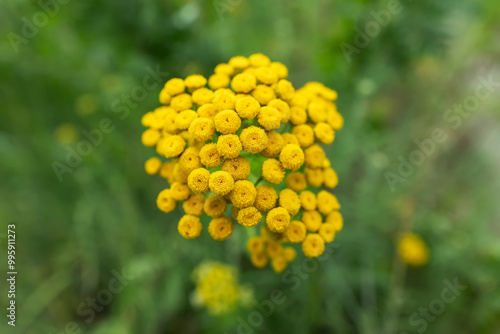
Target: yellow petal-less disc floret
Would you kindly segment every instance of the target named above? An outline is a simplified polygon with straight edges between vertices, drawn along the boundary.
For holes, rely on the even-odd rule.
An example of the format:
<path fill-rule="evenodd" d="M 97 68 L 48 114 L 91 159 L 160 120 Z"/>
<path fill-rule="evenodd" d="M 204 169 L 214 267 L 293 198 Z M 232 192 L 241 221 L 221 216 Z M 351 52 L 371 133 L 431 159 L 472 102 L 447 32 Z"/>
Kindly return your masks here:
<path fill-rule="evenodd" d="M 171 186 L 171 195 L 174 200 L 178 201 L 182 201 L 186 200 L 189 196 L 190 195 L 190 191 L 189 187 L 185 184 L 178 182 L 174 182 Z"/>
<path fill-rule="evenodd" d="M 266 105 L 272 100 L 276 99 L 276 94 L 274 90 L 270 87 L 265 85 L 259 84 L 261 85 L 257 85 L 255 89 L 251 93 L 254 98 L 262 105 Z"/>
<path fill-rule="evenodd" d="M 262 215 L 257 208 L 253 206 L 248 206 L 250 207 L 243 208 L 238 211 L 237 218 L 238 223 L 246 227 L 252 227 L 258 224 L 262 219 Z"/>
<path fill-rule="evenodd" d="M 208 86 L 212 89 L 214 90 L 228 87 L 230 82 L 230 78 L 228 74 L 217 73 L 210 76 L 208 82 Z"/>
<path fill-rule="evenodd" d="M 343 227 L 343 218 L 340 212 L 338 211 L 334 211 L 327 215 L 326 219 L 326 223 L 332 224 L 334 226 L 335 232 L 339 232 Z"/>
<path fill-rule="evenodd" d="M 213 120 L 208 118 L 198 118 L 193 120 L 188 129 L 188 131 L 192 139 L 196 140 L 194 141 L 204 142 L 212 139 L 215 133 L 215 128 Z"/>
<path fill-rule="evenodd" d="M 228 64 L 222 63 L 215 66 L 214 71 L 217 74 L 224 74 L 230 76 L 232 76 L 234 73 L 234 67 Z"/>
<path fill-rule="evenodd" d="M 186 87 L 190 89 L 195 89 L 206 86 L 207 80 L 207 79 L 201 75 L 197 74 L 193 74 L 193 75 L 188 76 L 184 81 Z"/>
<path fill-rule="evenodd" d="M 177 202 L 172 198 L 171 191 L 170 189 L 165 189 L 158 194 L 156 202 L 157 203 L 157 207 L 162 211 L 167 213 L 172 211 L 176 208 Z"/>
<path fill-rule="evenodd" d="M 300 221 L 295 220 L 290 222 L 290 224 L 288 228 L 285 233 L 285 235 L 290 242 L 293 243 L 297 243 L 301 242 L 305 239 L 306 235 L 306 228 L 304 224 Z"/>
<path fill-rule="evenodd" d="M 272 107 L 276 109 L 280 112 L 281 118 L 281 123 L 287 123 L 291 116 L 290 108 L 288 104 L 284 101 L 280 99 L 275 99 L 270 101 L 267 105 L 268 107 Z"/>
<path fill-rule="evenodd" d="M 281 207 L 277 207 L 269 211 L 269 212 L 266 218 L 266 224 L 270 231 L 277 233 L 281 233 L 285 232 L 288 227 L 290 223 L 290 214 L 286 209 Z"/>
<path fill-rule="evenodd" d="M 196 90 L 192 93 L 192 98 L 193 102 L 200 106 L 203 105 L 207 104 L 212 102 L 214 96 L 214 92 L 210 89 L 204 87 Z"/>
<path fill-rule="evenodd" d="M 219 153 L 217 149 L 217 144 L 213 143 L 209 143 L 209 144 L 204 145 L 200 150 L 199 154 L 201 163 L 208 168 L 219 167 L 222 162 L 222 158 Z"/>
<path fill-rule="evenodd" d="M 254 204 L 257 209 L 263 212 L 266 212 L 274 208 L 278 199 L 277 191 L 272 187 L 268 185 L 260 185 L 256 187 L 257 195 Z"/>
<path fill-rule="evenodd" d="M 293 128 L 292 132 L 297 138 L 299 142 L 300 146 L 305 148 L 311 146 L 314 142 L 315 137 L 314 136 L 314 132 L 312 128 L 308 125 L 304 124 L 300 124 L 302 125 L 298 125 Z"/>
<path fill-rule="evenodd" d="M 285 254 L 280 254 L 280 255 L 272 259 L 272 266 L 273 270 L 277 273 L 281 273 L 285 269 L 287 265 L 287 261 L 284 255 Z"/>
<path fill-rule="evenodd" d="M 252 67 L 259 67 L 266 66 L 270 65 L 271 61 L 269 57 L 261 53 L 256 53 L 254 54 L 250 55 L 248 59 Z"/>
<path fill-rule="evenodd" d="M 227 172 L 223 171 L 216 171 L 210 175 L 209 182 L 209 187 L 211 191 L 215 194 L 223 196 L 229 194 L 233 190 L 234 186 L 234 180 L 231 175 Z"/>
<path fill-rule="evenodd" d="M 320 213 L 317 211 L 314 210 L 310 211 L 304 211 L 302 215 L 302 221 L 305 225 L 307 230 L 310 231 L 314 232 L 318 231 L 321 226 L 322 222 L 322 217 Z"/>
<path fill-rule="evenodd" d="M 292 99 L 295 94 L 295 89 L 290 81 L 282 79 L 283 80 L 279 80 L 276 86 L 276 92 L 280 98 L 281 98 L 286 101 L 288 101 Z"/>
<path fill-rule="evenodd" d="M 182 170 L 188 174 L 192 171 L 198 168 L 202 167 L 201 161 L 199 155 L 199 149 L 198 149 L 194 147 L 187 147 L 181 155 L 179 159 L 179 163 Z"/>
<path fill-rule="evenodd" d="M 314 258 L 319 256 L 324 253 L 325 247 L 324 241 L 323 239 L 320 235 L 315 233 L 312 233 L 307 235 L 305 239 L 302 243 L 302 249 L 304 254 L 308 257 Z"/>
<path fill-rule="evenodd" d="M 317 198 L 317 203 L 318 209 L 322 214 L 327 215 L 331 213 L 332 211 L 340 209 L 340 205 L 336 197 L 336 196 L 325 190 L 323 190 L 318 193 Z"/>
<path fill-rule="evenodd" d="M 244 119 L 253 119 L 257 116 L 259 112 L 261 107 L 258 101 L 254 98 L 250 96 L 246 96 L 237 100 L 235 104 L 235 108 L 239 116 Z"/>
<path fill-rule="evenodd" d="M 172 98 L 170 104 L 171 107 L 176 111 L 187 110 L 191 109 L 193 105 L 191 95 L 184 93 L 181 94 L 173 97 Z"/>
<path fill-rule="evenodd" d="M 263 179 L 270 183 L 277 184 L 281 183 L 283 181 L 285 174 L 283 167 L 279 161 L 275 159 L 268 159 L 263 163 L 262 168 L 262 175 Z"/>
<path fill-rule="evenodd" d="M 314 168 L 318 168 L 322 167 L 323 163 L 326 158 L 326 156 L 325 152 L 322 147 L 316 144 L 314 144 L 304 150 L 305 158 L 305 163 L 307 167 Z"/>
<path fill-rule="evenodd" d="M 307 188 L 307 183 L 306 178 L 304 174 L 300 172 L 293 172 L 289 174 L 288 174 L 285 181 L 287 187 L 288 187 L 297 192 L 299 192 Z"/>
<path fill-rule="evenodd" d="M 303 209 L 308 211 L 315 210 L 317 205 L 317 201 L 316 196 L 313 192 L 306 190 L 305 190 L 300 193 L 299 198 L 300 196 L 301 204 Z"/>
<path fill-rule="evenodd" d="M 199 217 L 192 215 L 184 215 L 180 220 L 178 224 L 178 230 L 179 232 L 184 238 L 189 239 L 193 239 L 199 236 L 201 232 L 202 228 L 202 225 Z"/>
<path fill-rule="evenodd" d="M 269 158 L 276 158 L 281 152 L 285 144 L 281 134 L 275 131 L 271 131 L 267 132 L 267 139 L 268 137 L 266 148 L 261 152 L 261 156 L 262 155 Z"/>
<path fill-rule="evenodd" d="M 336 173 L 333 168 L 327 168 L 325 169 L 324 170 L 324 186 L 331 189 L 335 188 L 338 184 L 338 177 Z"/>
<path fill-rule="evenodd" d="M 151 129 L 147 129 L 142 135 L 141 140 L 144 146 L 150 147 L 154 147 L 160 139 L 161 135 L 159 131 L 157 130 Z"/>
<path fill-rule="evenodd" d="M 228 64 L 234 68 L 239 69 L 244 69 L 251 65 L 250 64 L 249 60 L 245 57 L 241 56 L 234 56 L 229 60 Z"/>
<path fill-rule="evenodd" d="M 284 145 L 291 144 L 298 145 L 300 146 L 299 142 L 296 136 L 290 133 L 284 133 L 281 135 L 284 142 Z"/>
<path fill-rule="evenodd" d="M 307 120 L 307 114 L 305 110 L 301 107 L 297 106 L 292 106 L 290 110 L 290 122 L 295 125 L 298 125 L 305 124 Z"/>
<path fill-rule="evenodd" d="M 256 189 L 253 183 L 249 181 L 245 180 L 239 180 L 234 183 L 234 187 L 230 195 L 230 198 L 233 205 L 241 209 L 253 205 L 257 194 Z"/>
<path fill-rule="evenodd" d="M 285 256 L 286 261 L 290 262 L 294 260 L 296 257 L 296 250 L 292 247 L 287 247 L 285 248 L 284 248 L 283 252 L 284 258 Z"/>
<path fill-rule="evenodd" d="M 181 136 L 177 135 L 173 135 L 169 137 L 168 137 L 163 141 L 160 149 L 164 156 L 168 158 L 172 158 L 177 156 L 181 154 L 184 150 L 186 143 L 184 139 Z"/>
<path fill-rule="evenodd" d="M 209 185 L 210 173 L 207 169 L 203 168 L 199 168 L 192 170 L 189 175 L 187 180 L 187 184 L 190 189 L 195 193 L 206 193 L 209 189 Z"/>
<path fill-rule="evenodd" d="M 223 216 L 214 218 L 209 222 L 208 230 L 213 239 L 220 241 L 224 240 L 228 238 L 232 235 L 234 228 L 234 223 L 230 218 Z"/>
<path fill-rule="evenodd" d="M 334 141 L 335 137 L 335 136 L 334 132 L 332 128 L 329 124 L 324 122 L 321 122 L 316 124 L 314 128 L 314 132 L 316 137 L 321 143 L 329 145 L 330 144 Z"/>
<path fill-rule="evenodd" d="M 221 170 L 230 173 L 235 181 L 247 179 L 250 174 L 251 168 L 250 162 L 244 156 L 240 156 L 233 159 L 226 159 L 222 165 Z"/>
<path fill-rule="evenodd" d="M 147 174 L 153 175 L 158 173 L 162 165 L 162 163 L 160 159 L 156 157 L 151 157 L 153 158 L 149 158 L 145 163 L 145 170 Z"/>
<path fill-rule="evenodd" d="M 193 110 L 189 109 L 182 111 L 178 113 L 175 119 L 175 125 L 176 125 L 178 129 L 183 130 L 188 129 L 193 121 L 197 118 L 198 118 L 198 114 Z"/>
<path fill-rule="evenodd" d="M 281 118 L 282 118 L 281 114 L 276 108 L 264 106 L 263 108 L 262 106 L 258 115 L 258 123 L 267 130 L 271 130 L 280 128 L 281 124 Z"/>
<path fill-rule="evenodd" d="M 212 101 L 212 103 L 217 111 L 228 110 L 234 110 L 235 104 L 235 99 L 234 95 L 228 92 L 224 91 L 220 92 L 220 93 L 216 92 L 214 97 Z"/>
<path fill-rule="evenodd" d="M 189 215 L 201 216 L 204 212 L 203 208 L 205 200 L 204 196 L 200 194 L 193 194 L 185 201 L 184 201 L 182 206 L 185 213 Z"/>
<path fill-rule="evenodd" d="M 322 224 L 318 232 L 325 242 L 328 243 L 333 242 L 335 236 L 335 232 L 336 233 L 333 225 L 332 224 L 324 223 L 326 224 Z"/>
<path fill-rule="evenodd" d="M 233 77 L 232 81 L 231 82 L 231 86 L 234 91 L 240 93 L 248 93 L 252 91 L 256 86 L 257 81 L 255 76 L 245 73 L 240 73 Z"/>
<path fill-rule="evenodd" d="M 257 68 L 255 72 L 255 75 L 258 81 L 262 83 L 267 85 L 271 85 L 277 82 L 278 80 L 278 76 L 276 72 L 275 72 L 269 67 L 262 66 L 262 67 Z"/>
<path fill-rule="evenodd" d="M 259 237 L 253 237 L 249 239 L 247 243 L 247 248 L 248 252 L 252 253 L 260 253 L 264 251 L 264 242 L 263 238 Z"/>
<path fill-rule="evenodd" d="M 214 118 L 215 129 L 219 132 L 223 134 L 232 134 L 236 132 L 240 128 L 241 124 L 241 120 L 238 115 L 234 110 L 223 110 L 215 115 Z"/>
<path fill-rule="evenodd" d="M 313 187 L 319 187 L 323 184 L 324 180 L 324 174 L 323 170 L 319 168 L 315 169 L 306 167 L 304 173 L 306 177 L 307 181 L 308 184 Z"/>
<path fill-rule="evenodd" d="M 298 170 L 303 164 L 305 158 L 304 153 L 300 147 L 300 146 L 292 144 L 286 144 L 283 148 L 280 154 L 279 158 L 284 168 L 294 171 Z"/>
<path fill-rule="evenodd" d="M 238 136 L 233 134 L 229 134 L 227 135 L 222 135 L 218 138 L 217 145 L 217 149 L 219 153 L 222 157 L 230 159 L 238 157 L 240 154 L 242 149 L 242 145 L 240 141 Z"/>
<path fill-rule="evenodd" d="M 222 216 L 225 212 L 227 207 L 227 203 L 225 199 L 221 196 L 216 195 L 212 195 L 212 196 L 207 197 L 204 204 L 204 210 L 207 215 L 211 217 L 218 217 Z"/>
<path fill-rule="evenodd" d="M 183 80 L 179 78 L 173 78 L 169 80 L 165 84 L 164 88 L 169 95 L 174 96 L 179 94 L 184 93 L 185 89 L 185 85 Z"/>
<path fill-rule="evenodd" d="M 279 197 L 279 205 L 287 210 L 291 216 L 293 216 L 298 213 L 301 207 L 301 202 L 299 196 L 292 189 L 286 188 L 280 192 Z"/>
<path fill-rule="evenodd" d="M 253 253 L 251 256 L 251 261 L 254 266 L 258 268 L 263 268 L 267 265 L 268 261 L 268 259 L 267 255 L 263 252 L 258 252 L 260 253 Z"/>
<path fill-rule="evenodd" d="M 272 62 L 269 66 L 277 75 L 279 79 L 284 79 L 288 77 L 288 68 L 283 64 L 279 62 Z"/>
<path fill-rule="evenodd" d="M 240 142 L 241 140 L 243 150 L 253 154 L 261 153 L 259 152 L 263 151 L 267 147 L 268 143 L 268 137 L 263 129 L 255 126 L 251 126 L 243 130 L 240 135 Z"/>

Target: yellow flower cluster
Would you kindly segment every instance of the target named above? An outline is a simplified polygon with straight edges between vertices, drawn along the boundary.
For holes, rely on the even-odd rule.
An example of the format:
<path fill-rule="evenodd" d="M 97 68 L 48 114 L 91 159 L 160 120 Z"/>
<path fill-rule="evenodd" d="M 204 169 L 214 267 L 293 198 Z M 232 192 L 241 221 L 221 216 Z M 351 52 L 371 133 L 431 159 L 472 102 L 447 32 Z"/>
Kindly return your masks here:
<path fill-rule="evenodd" d="M 153 157 L 146 161 L 145 169 L 148 174 L 158 174 L 168 180 L 170 187 L 160 192 L 157 198 L 157 207 L 167 213 L 173 211 L 180 203 L 185 214 L 178 223 L 178 232 L 187 239 L 197 238 L 202 231 L 205 217 L 210 216 L 207 229 L 214 240 L 225 240 L 231 236 L 237 223 L 246 228 L 256 227 L 262 220 L 261 232 L 263 236 L 249 240 L 247 247 L 251 254 L 251 261 L 257 267 L 264 267 L 270 260 L 274 270 L 280 273 L 295 256 L 295 248 L 283 247 L 282 243 L 301 243 L 305 256 L 316 257 L 323 253 L 326 243 L 332 242 L 337 232 L 341 230 L 343 223 L 337 198 L 329 191 L 315 188 L 335 189 L 339 180 L 322 145 L 329 145 L 335 140 L 335 132 L 343 127 L 343 119 L 334 104 L 338 93 L 318 82 L 310 82 L 296 90 L 288 79 L 288 68 L 280 62 L 273 62 L 264 54 L 254 54 L 248 57 L 237 56 L 215 67 L 214 73 L 207 78 L 196 73 L 184 79 L 176 78 L 168 80 L 160 93 L 161 106 L 143 116 L 142 124 L 148 128 L 142 135 L 142 144 L 154 148 L 160 157 Z"/>
<path fill-rule="evenodd" d="M 398 248 L 398 252 L 403 261 L 407 264 L 413 266 L 423 266 L 428 263 L 429 257 L 429 251 L 428 247 L 424 241 L 417 235 L 412 233 L 407 233 L 402 236 L 399 240 Z"/>
<path fill-rule="evenodd" d="M 196 306 L 205 306 L 211 315 L 219 315 L 228 313 L 235 309 L 238 304 L 245 306 L 251 305 L 253 301 L 253 291 L 252 287 L 239 285 L 237 272 L 236 268 L 218 262 L 208 261 L 200 264 L 192 273 L 192 278 L 196 285 L 192 300 Z"/>

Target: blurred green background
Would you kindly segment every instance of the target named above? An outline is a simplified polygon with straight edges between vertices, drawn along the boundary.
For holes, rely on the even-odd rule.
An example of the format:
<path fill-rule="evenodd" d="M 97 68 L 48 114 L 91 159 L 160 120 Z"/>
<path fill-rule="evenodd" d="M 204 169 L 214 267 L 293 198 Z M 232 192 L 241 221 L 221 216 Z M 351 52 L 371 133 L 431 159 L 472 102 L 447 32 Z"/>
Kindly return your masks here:
<path fill-rule="evenodd" d="M 214 317 L 189 302 L 194 286 L 189 274 L 204 259 L 218 260 L 238 267 L 241 282 L 253 284 L 256 302 L 268 299 L 273 289 L 282 289 L 287 300 L 259 325 L 250 329 L 255 333 L 500 333 L 500 243 L 499 239 L 500 93 L 499 85 L 468 114 L 454 114 L 455 121 L 446 120 L 446 110 L 473 97 L 481 79 L 500 82 L 500 7 L 497 0 L 458 1 L 400 0 L 400 13 L 390 15 L 390 21 L 369 39 L 369 44 L 346 58 L 340 45 L 356 46 L 356 33 L 375 21 L 374 13 L 390 10 L 389 1 L 303 1 L 229 0 L 205 1 L 44 1 L 0 1 L 0 76 L 0 184 L 1 306 L 7 308 L 7 224 L 17 224 L 17 326 L 11 327 L 2 313 L 1 333 L 238 333 L 238 316 L 245 320 L 254 309 L 238 309 L 229 315 Z M 341 204 L 346 227 L 337 235 L 335 252 L 293 290 L 268 267 L 263 270 L 252 268 L 245 250 L 246 235 L 239 228 L 228 242 L 216 243 L 205 233 L 194 241 L 182 239 L 176 231 L 181 209 L 167 215 L 156 209 L 156 194 L 167 185 L 163 179 L 146 175 L 142 163 L 154 153 L 141 145 L 140 116 L 158 106 L 159 85 L 126 105 L 127 95 L 142 85 L 149 68 L 169 73 L 164 79 L 198 73 L 210 75 L 215 65 L 237 55 L 247 56 L 258 51 L 287 65 L 296 88 L 308 81 L 320 81 L 339 92 L 338 107 L 346 122 L 328 153 L 341 181 L 335 192 Z M 411 230 L 420 235 L 430 247 L 430 262 L 423 268 L 405 268 L 396 258 L 397 233 Z M 398 174 L 399 156 L 407 160 L 418 147 L 414 140 L 426 140 L 439 127 L 447 136 L 414 172 L 391 188 L 387 180 L 387 172 Z M 113 128 L 60 182 L 53 168 L 54 160 L 63 163 L 70 151 L 106 118 L 112 121 Z M 116 273 L 124 270 L 135 277 L 90 321 L 78 312 L 79 305 L 106 289 Z M 439 298 L 447 283 L 456 280 L 467 288 L 438 315 L 415 325 L 409 317 Z M 296 264 L 304 259 L 300 251 Z"/>

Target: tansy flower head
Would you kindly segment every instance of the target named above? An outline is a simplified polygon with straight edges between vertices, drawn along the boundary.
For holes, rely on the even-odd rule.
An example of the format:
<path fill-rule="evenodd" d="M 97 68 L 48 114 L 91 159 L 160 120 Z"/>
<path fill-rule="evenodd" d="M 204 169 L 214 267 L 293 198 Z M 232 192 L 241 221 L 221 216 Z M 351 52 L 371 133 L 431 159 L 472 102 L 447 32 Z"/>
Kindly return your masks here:
<path fill-rule="evenodd" d="M 160 159 L 156 157 L 152 157 L 145 162 L 145 170 L 147 174 L 153 175 L 158 173 L 162 165 L 162 163 Z"/>
<path fill-rule="evenodd" d="M 254 206 L 250 206 L 250 207 L 243 208 L 238 211 L 237 218 L 238 223 L 246 227 L 252 227 L 258 224 L 262 219 L 262 215 Z"/>
<path fill-rule="evenodd" d="M 204 203 L 204 207 L 203 207 L 206 214 L 211 217 L 218 217 L 222 216 L 225 212 L 227 207 L 227 203 L 225 199 L 221 196 L 216 195 L 212 195 L 212 196 L 207 197 Z"/>
<path fill-rule="evenodd" d="M 319 256 L 324 252 L 325 248 L 325 243 L 323 239 L 319 234 L 315 233 L 312 233 L 307 235 L 305 239 L 302 243 L 302 249 L 304 254 L 308 257 L 314 258 Z"/>
<path fill-rule="evenodd" d="M 199 194 L 193 194 L 185 201 L 184 201 L 182 206 L 185 213 L 189 215 L 201 216 L 204 212 L 204 206 L 205 198 L 203 195 Z"/>
<path fill-rule="evenodd" d="M 225 110 L 215 114 L 214 119 L 215 129 L 219 132 L 223 134 L 231 134 L 236 132 L 240 128 L 241 124 L 241 120 L 235 111 L 231 110 Z"/>
<path fill-rule="evenodd" d="M 213 239 L 221 241 L 226 239 L 231 236 L 234 229 L 234 223 L 230 218 L 223 216 L 220 217 L 214 218 L 209 222 L 208 230 Z"/>
<path fill-rule="evenodd" d="M 206 193 L 209 189 L 209 185 L 210 173 L 207 169 L 203 168 L 196 168 L 188 174 L 187 184 L 190 189 L 195 193 Z"/>
<path fill-rule="evenodd" d="M 199 155 L 201 163 L 208 168 L 217 167 L 221 165 L 222 159 L 217 149 L 217 144 L 213 143 L 211 143 L 204 145 L 200 150 L 200 151 Z"/>
<path fill-rule="evenodd" d="M 306 228 L 304 224 L 300 221 L 293 220 L 295 221 L 291 221 L 289 226 L 285 233 L 286 236 L 289 242 L 293 243 L 297 243 L 301 242 L 305 239 L 306 235 Z"/>
<path fill-rule="evenodd" d="M 233 134 L 228 134 L 226 135 L 222 135 L 218 138 L 217 145 L 217 149 L 219 153 L 222 157 L 229 158 L 229 159 L 238 157 L 242 149 L 242 145 L 240 141 L 238 136 Z"/>
<path fill-rule="evenodd" d="M 183 216 L 180 220 L 178 224 L 178 230 L 181 235 L 187 239 L 192 239 L 198 237 L 200 234 L 202 229 L 202 225 L 200 221 L 200 218 L 196 216 L 187 214 Z"/>
<path fill-rule="evenodd" d="M 262 151 L 267 147 L 268 143 L 268 137 L 263 129 L 255 126 L 251 126 L 246 128 L 242 131 L 240 135 L 240 139 L 242 146 L 243 150 L 253 154 L 256 154 Z"/>
<path fill-rule="evenodd" d="M 249 160 L 242 156 L 232 159 L 226 159 L 222 165 L 221 170 L 230 173 L 235 181 L 242 180 L 246 180 L 250 174 L 251 170 L 251 165 Z"/>
<path fill-rule="evenodd" d="M 266 212 L 274 208 L 276 204 L 278 197 L 276 190 L 272 187 L 267 185 L 259 185 L 256 189 L 257 195 L 256 193 L 256 198 L 254 204 L 257 209 L 261 211 Z"/>
<path fill-rule="evenodd" d="M 271 232 L 281 233 L 285 232 L 288 227 L 290 223 L 290 214 L 285 208 L 281 207 L 277 207 L 269 211 L 266 220 L 266 224 Z"/>
<path fill-rule="evenodd" d="M 216 171 L 210 175 L 209 182 L 209 187 L 212 192 L 219 195 L 224 195 L 229 194 L 233 190 L 234 186 L 234 180 L 231 175 L 227 172 L 223 171 Z"/>
<path fill-rule="evenodd" d="M 178 232 L 187 239 L 195 238 L 202 232 L 201 220 L 209 219 L 208 230 L 213 239 L 224 240 L 232 235 L 234 228 L 260 228 L 260 236 L 249 240 L 247 246 L 252 264 L 260 269 L 270 263 L 274 272 L 282 272 L 296 256 L 295 249 L 285 245 L 292 243 L 301 243 L 304 254 L 311 257 L 319 256 L 324 250 L 325 243 L 333 242 L 335 234 L 342 230 L 343 222 L 337 197 L 319 187 L 334 189 L 338 183 L 338 177 L 325 152 L 325 147 L 334 141 L 336 131 L 342 128 L 344 121 L 336 107 L 337 92 L 318 82 L 311 82 L 297 89 L 287 79 L 288 68 L 280 62 L 273 62 L 265 55 L 257 53 L 248 57 L 238 56 L 216 66 L 213 73 L 206 78 L 199 74 L 192 74 L 185 78 L 169 79 L 159 93 L 160 106 L 145 114 L 140 122 L 146 128 L 140 139 L 144 145 L 153 149 L 160 156 L 148 159 L 144 166 L 146 173 L 167 179 L 170 187 L 158 193 L 157 206 L 161 211 L 170 212 L 176 209 L 178 203 L 185 214 L 178 223 Z M 197 297 L 213 312 L 218 314 L 227 308 L 209 293 L 217 275 L 225 275 L 225 270 L 215 270 L 214 279 L 198 290 Z M 233 284 L 228 293 L 233 298 L 237 293 Z"/>
<path fill-rule="evenodd" d="M 291 216 L 293 216 L 298 213 L 301 207 L 301 202 L 299 196 L 292 189 L 286 188 L 280 192 L 279 197 L 279 205 L 287 210 Z"/>
<path fill-rule="evenodd" d="M 284 168 L 294 171 L 298 170 L 303 164 L 305 158 L 304 153 L 300 147 L 300 146 L 292 144 L 286 144 L 283 148 L 280 154 L 279 158 Z"/>
<path fill-rule="evenodd" d="M 398 252 L 403 261 L 408 264 L 412 266 L 421 266 L 425 265 L 428 261 L 429 257 L 429 250 L 427 246 L 423 240 L 417 235 L 412 233 L 409 233 L 402 236 L 399 241 L 398 248 Z"/>
<path fill-rule="evenodd" d="M 233 205 L 241 209 L 249 206 L 253 205 L 257 194 L 254 184 L 249 181 L 245 180 L 239 180 L 234 183 L 234 187 L 231 193 L 230 198 Z"/>
<path fill-rule="evenodd" d="M 251 119 L 255 118 L 258 114 L 260 110 L 260 105 L 258 101 L 254 98 L 250 96 L 246 96 L 241 98 L 236 101 L 235 106 L 237 112 L 240 117 L 246 119 Z"/>

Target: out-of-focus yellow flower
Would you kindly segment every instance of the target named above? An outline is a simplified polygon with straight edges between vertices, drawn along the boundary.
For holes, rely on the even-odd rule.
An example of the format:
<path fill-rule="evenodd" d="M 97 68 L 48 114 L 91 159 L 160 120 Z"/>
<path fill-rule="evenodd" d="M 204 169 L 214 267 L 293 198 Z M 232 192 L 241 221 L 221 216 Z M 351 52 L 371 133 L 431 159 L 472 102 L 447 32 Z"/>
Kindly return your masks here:
<path fill-rule="evenodd" d="M 317 199 L 317 203 L 318 209 L 322 214 L 327 215 L 331 213 L 332 211 L 340 209 L 340 205 L 336 197 L 332 194 L 327 191 L 323 190 L 318 193 Z"/>
<path fill-rule="evenodd" d="M 298 194 L 291 189 L 289 188 L 284 188 L 279 194 L 279 205 L 284 208 L 289 212 L 290 216 L 293 216 L 298 213 L 301 207 L 301 202 L 299 197 Z"/>
<path fill-rule="evenodd" d="M 305 239 L 306 235 L 306 226 L 300 221 L 299 221 L 293 220 L 295 221 L 291 221 L 290 225 L 286 231 L 286 236 L 288 240 L 292 243 L 297 243 L 301 242 Z"/>
<path fill-rule="evenodd" d="M 208 84 L 210 88 L 216 90 L 214 89 L 227 88 L 230 82 L 230 78 L 228 75 L 220 73 L 215 73 L 217 74 L 214 74 L 209 77 Z"/>
<path fill-rule="evenodd" d="M 267 145 L 263 151 L 261 153 L 262 156 L 269 158 L 275 158 L 279 156 L 285 144 L 281 134 L 275 131 L 268 131 L 267 134 Z"/>
<path fill-rule="evenodd" d="M 301 203 L 303 209 L 308 211 L 315 210 L 316 208 L 317 202 L 316 195 L 312 192 L 307 190 L 303 190 L 299 195 Z"/>
<path fill-rule="evenodd" d="M 312 258 L 320 256 L 324 251 L 325 250 L 325 246 L 323 238 L 318 234 L 314 233 L 310 233 L 312 234 L 308 234 L 302 243 L 302 249 L 305 255 Z"/>
<path fill-rule="evenodd" d="M 272 187 L 267 185 L 259 185 L 256 189 L 257 195 L 256 193 L 256 198 L 254 204 L 257 209 L 263 212 L 267 212 L 275 207 L 278 197 L 276 190 Z"/>
<path fill-rule="evenodd" d="M 187 77 L 186 78 L 184 81 L 186 87 L 190 89 L 195 89 L 206 86 L 207 80 L 207 79 L 201 75 L 197 74 L 195 74 Z"/>
<path fill-rule="evenodd" d="M 211 261 L 207 261 L 199 265 L 192 273 L 192 278 L 196 285 L 192 300 L 195 305 L 206 307 L 209 313 L 216 316 L 226 314 L 234 310 L 240 304 L 243 306 L 251 305 L 253 302 L 253 291 L 252 287 L 239 285 L 238 280 L 237 268 L 220 263 Z"/>
<path fill-rule="evenodd" d="M 231 86 L 234 91 L 236 92 L 243 93 L 248 93 L 252 91 L 256 86 L 256 77 L 252 75 L 245 73 L 241 73 L 234 76 L 234 77 L 231 82 Z"/>
<path fill-rule="evenodd" d="M 258 224 L 262 219 L 262 215 L 257 209 L 257 208 L 253 206 L 249 206 L 241 209 L 238 211 L 237 218 L 238 223 L 246 227 L 252 227 Z"/>
<path fill-rule="evenodd" d="M 319 229 L 322 223 L 322 217 L 320 213 L 317 211 L 313 210 L 311 211 L 307 211 L 303 212 L 302 219 L 301 219 L 305 226 L 308 231 L 317 232 Z"/>
<path fill-rule="evenodd" d="M 172 197 L 171 192 L 173 192 L 169 189 L 165 189 L 158 194 L 157 199 L 157 205 L 159 209 L 167 213 L 173 211 L 176 207 L 177 203 Z"/>
<path fill-rule="evenodd" d="M 315 138 L 313 129 L 308 125 L 304 124 L 300 124 L 302 125 L 298 125 L 293 128 L 292 132 L 297 138 L 299 142 L 300 146 L 305 148 L 308 147 L 314 143 Z"/>
<path fill-rule="evenodd" d="M 186 214 L 190 215 L 201 216 L 204 212 L 204 206 L 205 198 L 203 195 L 194 193 L 187 200 L 183 202 L 183 210 L 184 210 Z"/>
<path fill-rule="evenodd" d="M 306 178 L 303 173 L 299 172 L 291 172 L 293 173 L 289 173 L 285 180 L 287 187 L 297 192 L 304 190 L 307 186 L 307 183 Z"/>
<path fill-rule="evenodd" d="M 184 150 L 186 143 L 184 139 L 180 136 L 176 135 L 171 135 L 173 136 L 166 137 L 162 143 L 161 148 L 160 148 L 163 155 L 168 158 L 171 158 L 179 156 Z"/>
<path fill-rule="evenodd" d="M 164 88 L 169 95 L 174 96 L 182 93 L 185 91 L 185 87 L 184 80 L 183 80 L 179 78 L 173 78 L 169 80 L 165 84 Z"/>
<path fill-rule="evenodd" d="M 145 163 L 145 170 L 148 174 L 153 175 L 158 173 L 162 165 L 162 163 L 160 159 L 156 157 L 151 157 L 153 158 L 149 158 Z"/>
<path fill-rule="evenodd" d="M 429 257 L 429 251 L 428 247 L 421 237 L 415 234 L 411 233 L 407 233 L 399 239 L 398 248 L 398 252 L 403 261 L 409 265 L 414 266 L 422 266 L 428 263 Z"/>
<path fill-rule="evenodd" d="M 328 243 L 333 242 L 335 235 L 336 232 L 334 227 L 333 224 L 323 223 L 325 224 L 321 224 L 321 225 L 318 232 L 325 242 Z"/>
<path fill-rule="evenodd" d="M 55 131 L 55 135 L 58 142 L 64 145 L 69 144 L 75 141 L 78 135 L 78 133 L 75 125 L 70 123 L 64 123 L 57 127 Z M 153 146 L 154 144 L 152 145 L 146 145 L 149 146 Z"/>
<path fill-rule="evenodd" d="M 232 220 L 225 216 L 213 218 L 209 224 L 208 229 L 211 236 L 216 240 L 221 241 L 226 239 L 232 235 L 234 228 L 234 224 Z"/>
<path fill-rule="evenodd" d="M 249 181 L 245 180 L 239 180 L 234 183 L 234 187 L 230 195 L 230 198 L 233 205 L 241 209 L 253 205 L 257 194 L 254 184 Z"/>
<path fill-rule="evenodd" d="M 251 253 L 259 253 L 264 251 L 264 239 L 260 237 L 253 237 L 249 239 L 247 243 L 247 250 Z"/>
<path fill-rule="evenodd" d="M 267 130 L 271 130 L 280 128 L 281 124 L 281 118 L 282 118 L 281 114 L 278 109 L 272 107 L 264 106 L 263 108 L 262 106 L 258 115 L 258 120 L 259 124 Z"/>
<path fill-rule="evenodd" d="M 281 164 L 278 160 L 274 159 L 268 159 L 263 163 L 262 168 L 262 177 L 267 181 L 274 184 L 278 184 L 282 182 L 284 178 L 285 174 L 285 172 Z"/>

